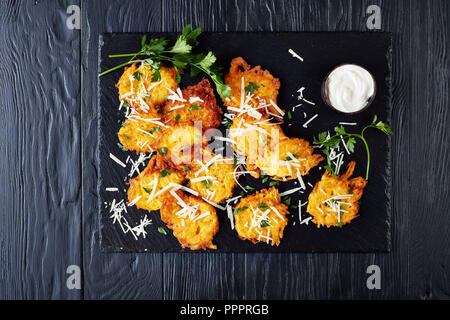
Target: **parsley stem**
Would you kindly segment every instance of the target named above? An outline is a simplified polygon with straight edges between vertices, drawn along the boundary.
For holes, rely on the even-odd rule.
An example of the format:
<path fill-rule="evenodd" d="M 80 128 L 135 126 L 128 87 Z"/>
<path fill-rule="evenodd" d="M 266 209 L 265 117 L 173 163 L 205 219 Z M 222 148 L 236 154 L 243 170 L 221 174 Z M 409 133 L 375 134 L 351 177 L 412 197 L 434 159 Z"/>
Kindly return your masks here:
<path fill-rule="evenodd" d="M 141 62 L 141 60 L 131 60 L 131 61 L 124 63 L 110 69 L 103 72 L 98 75 L 98 77 L 100 77 L 113 71 L 123 67 L 130 64 L 138 62 Z"/>
<path fill-rule="evenodd" d="M 122 54 L 117 54 L 107 56 L 110 58 L 125 57 L 132 56 L 143 55 L 147 55 L 141 52 L 136 52 L 138 53 Z"/>

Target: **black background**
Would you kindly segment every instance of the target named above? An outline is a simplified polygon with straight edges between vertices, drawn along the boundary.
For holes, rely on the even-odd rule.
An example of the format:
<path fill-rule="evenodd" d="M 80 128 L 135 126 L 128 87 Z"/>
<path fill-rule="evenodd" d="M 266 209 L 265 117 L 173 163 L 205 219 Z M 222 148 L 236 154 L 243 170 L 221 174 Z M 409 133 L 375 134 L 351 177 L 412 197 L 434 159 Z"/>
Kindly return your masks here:
<path fill-rule="evenodd" d="M 205 33 L 199 37 L 201 52 L 214 51 L 226 74 L 232 58 L 240 55 L 251 65 L 261 65 L 280 78 L 281 85 L 278 104 L 288 111 L 301 102 L 303 106 L 297 107 L 290 120 L 286 114 L 282 128 L 289 136 L 305 138 L 310 142 L 319 132 L 332 130 L 340 122 L 358 122 L 357 126 L 346 126 L 348 131 L 358 133 L 371 122 L 374 114 L 381 120 L 390 122 L 391 109 L 390 96 L 391 34 L 381 33 Z M 318 229 L 312 222 L 308 225 L 299 223 L 298 209 L 291 208 L 288 225 L 279 246 L 262 243 L 255 244 L 239 239 L 235 230 L 231 230 L 226 211 L 218 210 L 219 231 L 213 240 L 219 248 L 213 252 L 339 252 L 346 251 L 361 252 L 388 251 L 390 246 L 391 184 L 391 170 L 390 137 L 376 130 L 369 130 L 366 136 L 372 148 L 369 183 L 364 190 L 364 195 L 358 217 L 353 223 L 342 228 Z M 134 151 L 122 151 L 117 144 L 117 133 L 121 125 L 118 121 L 124 119 L 123 112 L 118 112 L 118 91 L 115 85 L 124 70 L 120 70 L 100 78 L 100 99 L 99 110 L 101 114 L 99 138 L 100 186 L 100 200 L 102 223 L 102 247 L 108 252 L 162 252 L 191 251 L 182 248 L 169 229 L 167 237 L 158 232 L 158 227 L 165 227 L 158 212 L 149 213 L 131 206 L 124 215 L 131 226 L 138 225 L 145 214 L 153 223 L 145 229 L 149 232 L 145 239 L 141 236 L 137 241 L 130 232 L 124 235 L 119 224 L 111 219 L 110 206 L 113 199 L 128 201 L 126 193 L 128 179 L 124 182 L 131 165 L 123 168 L 108 157 L 110 152 L 125 161 L 128 155 L 133 159 L 138 158 Z M 377 91 L 375 100 L 367 111 L 353 116 L 344 115 L 330 109 L 321 98 L 322 81 L 333 67 L 345 62 L 352 62 L 363 66 L 372 72 L 377 82 Z M 107 58 L 109 54 L 139 51 L 141 34 L 103 34 L 100 43 L 100 70 L 104 71 L 128 60 Z M 354 154 L 346 155 L 340 173 L 344 173 L 349 160 L 356 161 L 355 176 L 365 176 L 366 164 L 366 151 L 363 142 L 359 141 Z M 258 190 L 269 186 L 270 180 L 263 184 L 260 179 L 254 179 L 247 175 L 239 179 L 242 186 L 248 185 Z M 322 163 L 308 175 L 304 177 L 305 185 L 309 182 L 314 185 L 324 171 Z M 304 193 L 291 195 L 291 204 L 305 203 L 312 189 L 309 185 Z M 192 80 L 188 74 L 184 74 L 180 86 L 184 88 L 201 80 L 203 74 Z M 297 180 L 283 183 L 278 187 L 281 192 L 300 186 Z M 297 99 L 299 87 L 305 87 L 304 94 L 307 99 L 315 102 L 314 106 Z M 164 37 L 175 39 L 177 34 L 149 33 L 148 38 Z M 294 59 L 288 52 L 289 47 L 302 54 L 304 62 Z M 301 126 L 315 114 L 319 114 L 305 129 Z M 104 189 L 113 186 L 118 187 L 120 192 L 108 192 Z M 239 195 L 242 189 L 236 186 L 234 197 Z M 309 216 L 303 206 L 302 220 Z M 221 99 L 217 95 L 217 102 L 222 106 Z M 226 131 L 221 127 L 224 137 Z"/>
<path fill-rule="evenodd" d="M 122 1 L 25 1 L 0 1 L 0 84 L 2 116 L 0 151 L 1 156 L 1 183 L 0 264 L 0 298 L 125 299 L 224 299 L 345 299 L 393 299 L 397 298 L 432 299 L 450 298 L 449 175 L 448 110 L 449 68 L 449 1 L 388 0 L 384 1 L 316 1 Z M 101 252 L 98 207 L 98 163 L 95 157 L 98 143 L 97 91 L 98 37 L 103 32 L 179 31 L 188 22 L 209 31 L 366 31 L 367 7 L 372 4 L 381 6 L 381 30 L 394 33 L 393 70 L 393 172 L 392 253 L 362 254 L 331 253 L 237 254 L 107 254 Z M 71 3 L 80 5 L 82 13 L 82 31 L 65 28 L 66 9 Z M 82 290 L 68 290 L 65 284 L 67 267 L 72 263 L 82 267 Z M 372 264 L 380 265 L 382 289 L 369 291 L 366 286 L 366 268 Z"/>

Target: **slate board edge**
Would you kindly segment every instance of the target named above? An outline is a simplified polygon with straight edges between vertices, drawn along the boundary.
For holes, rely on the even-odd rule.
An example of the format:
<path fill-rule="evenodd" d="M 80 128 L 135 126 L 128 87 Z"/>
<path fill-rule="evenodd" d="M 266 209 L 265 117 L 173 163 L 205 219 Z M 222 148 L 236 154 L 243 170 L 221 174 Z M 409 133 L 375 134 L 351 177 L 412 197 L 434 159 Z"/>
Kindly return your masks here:
<path fill-rule="evenodd" d="M 287 254 L 292 252 L 301 253 L 381 253 L 390 253 L 392 249 L 392 234 L 393 230 L 392 219 L 392 214 L 394 206 L 392 194 L 392 170 L 393 166 L 392 147 L 392 136 L 387 136 L 388 147 L 385 175 L 387 182 L 385 191 L 387 195 L 387 219 L 386 223 L 388 226 L 386 249 L 359 250 L 341 250 L 337 251 L 319 250 L 280 251 L 278 252 L 266 251 L 260 251 L 259 253 L 275 253 Z M 389 36 L 390 40 L 389 50 L 386 56 L 388 71 L 386 78 L 388 90 L 387 119 L 388 123 L 392 128 L 392 115 L 393 111 L 392 98 L 392 59 L 394 38 L 392 32 L 374 32 L 340 31 L 336 32 L 332 31 L 308 31 L 304 32 L 290 31 L 275 31 L 269 33 L 274 34 L 295 34 L 299 33 L 304 34 L 377 34 Z M 100 166 L 98 165 L 98 183 L 97 187 L 98 205 L 98 209 L 100 216 L 99 225 L 101 248 L 101 253 L 191 253 L 195 254 L 208 253 L 234 253 L 228 251 L 224 252 L 217 250 L 199 250 L 179 249 L 154 251 L 118 249 L 114 246 L 105 245 L 103 239 L 103 231 L 100 191 L 101 181 L 102 180 Z M 142 35 L 154 33 L 163 33 L 169 36 L 179 35 L 179 32 L 104 32 L 99 35 L 98 58 L 98 73 L 103 72 L 100 70 L 101 62 L 101 51 L 103 43 L 103 38 L 118 35 Z M 100 163 L 100 156 L 101 118 L 101 107 L 100 103 L 101 95 L 97 94 L 98 128 L 98 137 L 96 154 L 98 163 Z M 204 32 L 201 34 L 265 34 L 269 32 L 266 31 L 236 31 L 232 32 Z M 97 92 L 100 92 L 100 79 L 98 76 L 97 83 Z M 245 254 L 248 252 L 233 252 L 236 254 Z M 249 252 L 253 254 L 258 252 Z"/>

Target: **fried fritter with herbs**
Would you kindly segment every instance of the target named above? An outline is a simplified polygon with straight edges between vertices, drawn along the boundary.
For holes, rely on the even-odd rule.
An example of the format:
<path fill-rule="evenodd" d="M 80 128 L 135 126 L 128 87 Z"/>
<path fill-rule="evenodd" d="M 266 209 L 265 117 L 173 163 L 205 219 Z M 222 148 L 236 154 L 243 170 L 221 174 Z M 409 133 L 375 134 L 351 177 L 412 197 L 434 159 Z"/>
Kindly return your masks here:
<path fill-rule="evenodd" d="M 168 227 L 173 230 L 173 234 L 179 241 L 183 248 L 189 248 L 193 250 L 217 249 L 217 246 L 212 242 L 214 235 L 218 232 L 219 228 L 218 219 L 215 208 L 198 197 L 187 195 L 180 191 L 173 191 L 165 196 L 160 212 L 162 221 L 166 223 Z"/>
<path fill-rule="evenodd" d="M 168 189 L 160 194 L 161 191 L 172 183 L 181 184 L 186 180 L 183 173 L 175 169 L 168 159 L 164 158 L 162 154 L 155 154 L 150 160 L 146 168 L 136 177 L 129 181 L 128 197 L 129 203 L 134 203 L 137 208 L 144 209 L 149 211 L 158 210 L 161 208 L 164 193 L 169 192 Z"/>
<path fill-rule="evenodd" d="M 320 181 L 316 183 L 314 188 L 308 198 L 307 212 L 313 216 L 312 222 L 319 227 L 323 226 L 330 227 L 336 226 L 340 227 L 351 222 L 357 215 L 359 208 L 358 200 L 362 197 L 364 187 L 365 187 L 368 181 L 361 177 L 349 179 L 353 173 L 355 166 L 355 162 L 350 162 L 346 173 L 337 177 L 327 171 L 323 175 Z"/>
<path fill-rule="evenodd" d="M 161 116 L 158 112 L 138 113 L 134 110 L 131 110 L 131 112 L 124 121 L 118 133 L 118 137 L 121 144 L 126 150 L 136 151 L 136 153 L 153 153 L 155 143 L 159 140 L 165 125 L 161 121 Z"/>
<path fill-rule="evenodd" d="M 152 113 L 157 112 L 161 105 L 165 102 L 165 98 L 169 95 L 175 93 L 178 87 L 177 78 L 176 80 L 177 73 L 176 68 L 161 66 L 159 72 L 152 69 L 148 64 L 142 63 L 138 65 L 134 64 L 126 68 L 116 85 L 119 90 L 119 100 L 125 102 L 139 113 Z"/>
<path fill-rule="evenodd" d="M 231 62 L 229 73 L 224 78 L 226 84 L 230 86 L 231 90 L 231 96 L 223 99 L 223 103 L 227 106 L 229 111 L 235 113 L 241 113 L 250 108 L 254 109 L 252 114 L 265 113 L 269 112 L 272 115 L 280 118 L 282 120 L 283 113 L 277 105 L 277 101 L 278 91 L 280 87 L 280 82 L 278 78 L 274 78 L 270 72 L 266 70 L 262 70 L 260 66 L 252 67 L 241 57 L 236 57 Z"/>
<path fill-rule="evenodd" d="M 200 196 L 210 201 L 218 204 L 223 202 L 233 195 L 233 191 L 237 183 L 237 179 L 235 176 L 235 169 L 233 166 L 233 159 L 226 159 L 219 155 L 216 155 L 208 149 L 201 149 L 201 157 L 196 157 L 192 163 L 185 166 L 186 177 L 189 181 L 189 187 L 198 192 Z"/>
<path fill-rule="evenodd" d="M 244 240 L 249 240 L 254 243 L 263 242 L 278 246 L 283 236 L 284 229 L 287 224 L 288 207 L 282 203 L 278 190 L 274 187 L 267 189 L 263 189 L 253 194 L 241 199 L 234 209 L 235 228 L 240 238 Z"/>
<path fill-rule="evenodd" d="M 220 127 L 222 111 L 217 104 L 213 89 L 211 88 L 210 83 L 206 78 L 196 85 L 188 87 L 180 91 L 182 94 L 179 100 L 167 100 L 163 107 L 164 118 L 167 125 L 182 123 L 201 122 L 203 130 Z"/>

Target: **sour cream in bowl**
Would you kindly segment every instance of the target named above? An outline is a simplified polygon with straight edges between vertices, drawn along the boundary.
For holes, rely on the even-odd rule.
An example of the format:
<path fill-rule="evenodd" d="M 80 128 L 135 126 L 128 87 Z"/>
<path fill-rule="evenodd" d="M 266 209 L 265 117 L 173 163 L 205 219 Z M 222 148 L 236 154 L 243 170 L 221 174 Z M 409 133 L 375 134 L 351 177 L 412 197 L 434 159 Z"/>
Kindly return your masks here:
<path fill-rule="evenodd" d="M 376 83 L 374 78 L 371 73 L 361 66 L 353 64 L 343 64 L 334 68 L 328 75 L 323 84 L 323 96 L 326 103 L 332 108 L 342 113 L 351 114 L 358 113 L 368 108 L 371 104 L 375 97 L 376 91 Z"/>

